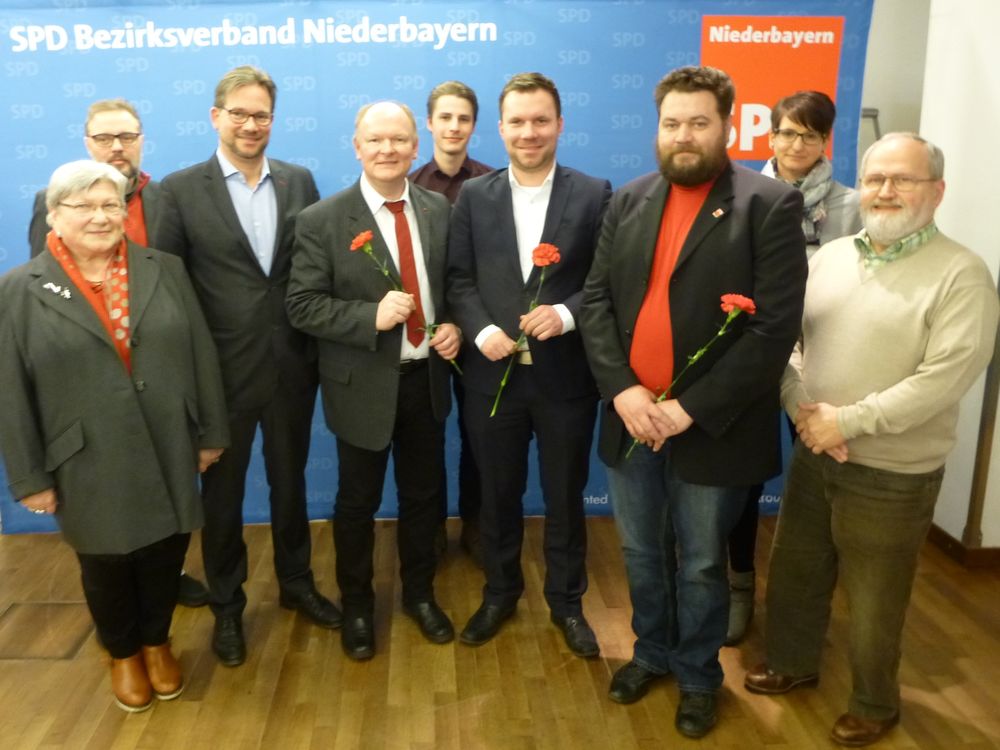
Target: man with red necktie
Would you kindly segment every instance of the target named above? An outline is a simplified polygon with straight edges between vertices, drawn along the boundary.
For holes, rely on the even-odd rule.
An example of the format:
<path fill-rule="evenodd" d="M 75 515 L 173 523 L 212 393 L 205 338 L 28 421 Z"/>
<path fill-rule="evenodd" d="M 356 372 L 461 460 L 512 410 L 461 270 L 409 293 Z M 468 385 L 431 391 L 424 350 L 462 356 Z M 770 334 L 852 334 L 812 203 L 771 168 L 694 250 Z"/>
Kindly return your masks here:
<path fill-rule="evenodd" d="M 453 639 L 452 622 L 436 603 L 433 590 L 435 531 L 439 523 L 444 470 L 444 421 L 450 409 L 448 361 L 457 355 L 461 339 L 457 327 L 445 321 L 444 284 L 449 205 L 445 197 L 409 183 L 406 178 L 418 149 L 414 114 L 403 104 L 386 101 L 365 105 L 357 115 L 353 143 L 363 174 L 355 185 L 301 212 L 296 223 L 296 248 L 287 301 L 291 323 L 317 339 L 325 421 L 337 439 L 339 475 L 334 514 L 337 576 L 344 612 L 342 644 L 347 657 L 360 661 L 374 656 L 373 585 L 374 516 L 380 505 L 389 453 L 393 456 L 399 508 L 398 542 L 403 609 L 432 643 L 445 643 Z"/>

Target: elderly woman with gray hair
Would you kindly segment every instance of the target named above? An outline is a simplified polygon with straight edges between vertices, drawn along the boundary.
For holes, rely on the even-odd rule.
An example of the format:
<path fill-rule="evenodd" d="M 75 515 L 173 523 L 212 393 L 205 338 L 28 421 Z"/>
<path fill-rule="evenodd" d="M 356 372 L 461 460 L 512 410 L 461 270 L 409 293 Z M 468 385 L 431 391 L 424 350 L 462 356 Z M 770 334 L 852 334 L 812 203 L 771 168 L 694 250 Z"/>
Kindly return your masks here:
<path fill-rule="evenodd" d="M 203 523 L 197 475 L 217 459 L 229 441 L 223 387 L 213 343 L 180 260 L 125 240 L 125 178 L 109 164 L 78 160 L 55 169 L 46 192 L 49 226 L 47 251 L 0 278 L 0 445 L 12 494 L 30 512 L 53 514 L 80 561 L 84 593 L 101 641 L 111 655 L 111 683 L 117 705 L 129 712 L 146 710 L 156 697 L 167 701 L 181 694 L 184 679 L 167 641 L 189 534 Z"/>

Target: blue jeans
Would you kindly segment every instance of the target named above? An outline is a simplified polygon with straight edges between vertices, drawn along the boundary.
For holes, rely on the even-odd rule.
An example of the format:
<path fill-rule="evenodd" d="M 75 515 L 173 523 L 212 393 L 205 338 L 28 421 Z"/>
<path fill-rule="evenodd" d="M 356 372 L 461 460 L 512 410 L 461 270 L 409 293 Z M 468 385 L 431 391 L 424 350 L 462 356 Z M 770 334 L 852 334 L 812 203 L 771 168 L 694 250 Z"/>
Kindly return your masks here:
<path fill-rule="evenodd" d="M 679 479 L 672 465 L 669 444 L 656 453 L 640 444 L 629 458 L 608 471 L 614 514 L 622 542 L 633 610 L 632 626 L 637 638 L 634 648 L 634 662 L 657 674 L 675 673 L 682 692 L 716 692 L 724 679 L 717 653 L 725 640 L 728 625 L 729 591 L 727 572 L 727 537 L 742 513 L 748 490 L 747 486 L 727 487 L 690 484 Z"/>

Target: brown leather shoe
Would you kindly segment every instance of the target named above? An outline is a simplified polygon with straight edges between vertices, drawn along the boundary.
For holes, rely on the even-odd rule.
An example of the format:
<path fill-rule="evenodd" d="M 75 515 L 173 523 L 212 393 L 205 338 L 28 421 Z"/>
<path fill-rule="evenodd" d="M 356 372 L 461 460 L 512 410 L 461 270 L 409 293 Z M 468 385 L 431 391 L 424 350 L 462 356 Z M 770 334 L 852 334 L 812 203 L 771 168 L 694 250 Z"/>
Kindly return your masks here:
<path fill-rule="evenodd" d="M 774 695 L 786 693 L 796 687 L 817 684 L 819 679 L 818 674 L 813 674 L 798 676 L 785 675 L 774 672 L 767 667 L 766 663 L 762 663 L 747 672 L 744 682 L 745 689 L 752 693 Z"/>
<path fill-rule="evenodd" d="M 886 720 L 875 720 L 863 718 L 847 713 L 840 716 L 833 726 L 830 735 L 831 739 L 841 745 L 852 747 L 859 747 L 871 744 L 882 738 L 886 734 L 900 721 L 898 712 Z"/>
<path fill-rule="evenodd" d="M 171 700 L 179 696 L 183 691 L 184 685 L 180 667 L 170 649 L 169 642 L 156 646 L 142 646 L 142 656 L 150 684 L 157 698 L 161 700 Z"/>
<path fill-rule="evenodd" d="M 146 711 L 152 705 L 152 690 L 141 654 L 137 653 L 125 659 L 111 659 L 111 682 L 116 704 L 122 709 L 131 713 Z"/>

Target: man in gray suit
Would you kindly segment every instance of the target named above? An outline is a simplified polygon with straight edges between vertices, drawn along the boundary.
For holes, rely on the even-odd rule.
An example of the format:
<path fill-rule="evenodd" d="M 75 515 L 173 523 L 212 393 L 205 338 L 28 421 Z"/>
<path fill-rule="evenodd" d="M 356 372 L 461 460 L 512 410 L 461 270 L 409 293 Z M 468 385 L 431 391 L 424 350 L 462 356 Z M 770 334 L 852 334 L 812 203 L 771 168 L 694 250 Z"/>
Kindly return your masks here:
<path fill-rule="evenodd" d="M 320 626 L 334 628 L 341 624 L 341 611 L 316 591 L 310 565 L 311 545 L 306 505 L 305 476 L 317 382 L 314 341 L 292 328 L 283 309 L 298 211 L 319 199 L 312 175 L 304 168 L 265 157 L 273 120 L 276 86 L 265 71 L 243 65 L 228 72 L 217 85 L 210 119 L 219 136 L 219 147 L 209 160 L 167 176 L 162 183 L 162 213 L 153 246 L 183 257 L 218 349 L 226 393 L 232 445 L 219 462 L 203 475 L 206 522 L 202 537 L 202 549 L 216 622 L 211 646 L 222 663 L 232 667 L 245 661 L 246 650 L 241 617 L 247 601 L 242 586 L 247 577 L 247 553 L 242 534 L 245 479 L 255 433 L 260 424 L 268 485 L 275 568 L 283 607 L 298 610 Z"/>
<path fill-rule="evenodd" d="M 158 216 L 160 189 L 158 183 L 150 179 L 150 175 L 140 170 L 144 139 L 140 117 L 134 106 L 124 98 L 94 101 L 88 109 L 84 130 L 84 145 L 91 159 L 112 165 L 129 180 L 126 190 L 127 212 L 125 228 L 128 239 L 142 246 L 149 246 L 148 238 L 152 236 Z M 49 227 L 46 217 L 45 189 L 36 194 L 28 236 L 32 258 L 44 251 Z"/>
<path fill-rule="evenodd" d="M 341 642 L 348 657 L 359 660 L 373 657 L 373 569 L 374 515 L 380 506 L 387 460 L 392 451 L 399 504 L 398 541 L 403 608 L 430 641 L 441 644 L 453 639 L 453 624 L 433 599 L 434 538 L 439 522 L 444 466 L 444 421 L 450 408 L 447 363 L 457 355 L 460 344 L 459 330 L 445 318 L 444 284 L 449 205 L 444 197 L 406 181 L 419 143 L 413 113 L 403 104 L 385 101 L 364 106 L 357 115 L 353 144 L 364 173 L 353 186 L 301 212 L 296 229 L 296 247 L 288 295 L 288 315 L 295 326 L 318 339 L 320 374 L 326 423 L 338 439 L 339 483 L 334 512 L 337 575 L 345 617 Z"/>

